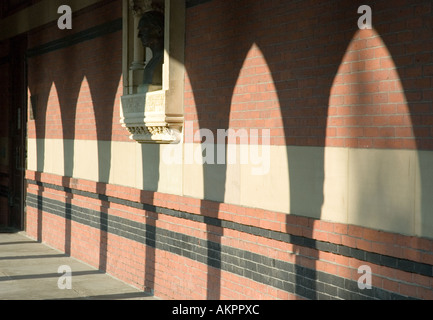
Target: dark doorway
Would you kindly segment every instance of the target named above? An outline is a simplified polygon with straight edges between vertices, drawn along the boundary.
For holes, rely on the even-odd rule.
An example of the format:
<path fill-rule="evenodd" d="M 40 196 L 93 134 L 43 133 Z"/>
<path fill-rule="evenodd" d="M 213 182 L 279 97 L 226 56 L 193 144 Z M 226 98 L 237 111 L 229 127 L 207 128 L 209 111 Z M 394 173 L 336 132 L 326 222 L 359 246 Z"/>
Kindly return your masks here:
<path fill-rule="evenodd" d="M 8 129 L 7 145 L 8 157 L 7 187 L 8 191 L 7 200 L 7 222 L 6 227 L 20 230 L 24 230 L 24 223 L 25 183 L 24 185 L 26 162 L 26 134 L 27 112 L 27 89 L 26 60 L 27 38 L 25 35 L 16 37 L 10 40 L 9 83 L 9 96 L 7 109 Z"/>

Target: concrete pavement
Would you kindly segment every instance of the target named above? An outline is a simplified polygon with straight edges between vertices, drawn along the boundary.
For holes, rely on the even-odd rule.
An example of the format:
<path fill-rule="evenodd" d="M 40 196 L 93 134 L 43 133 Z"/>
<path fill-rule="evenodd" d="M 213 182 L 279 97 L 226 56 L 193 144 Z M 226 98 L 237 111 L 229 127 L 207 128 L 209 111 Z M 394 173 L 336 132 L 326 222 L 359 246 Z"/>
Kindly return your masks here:
<path fill-rule="evenodd" d="M 84 300 L 159 300 L 149 296 L 143 292 L 118 280 L 56 250 L 28 238 L 25 233 L 0 233 L 0 300 L 56 300 L 61 299 Z M 63 273 L 58 273 L 60 266 L 69 266 L 71 270 L 63 270 Z M 63 290 L 58 287 L 66 287 L 70 284 L 72 288 Z M 67 278 L 67 271 L 72 271 L 72 277 Z"/>

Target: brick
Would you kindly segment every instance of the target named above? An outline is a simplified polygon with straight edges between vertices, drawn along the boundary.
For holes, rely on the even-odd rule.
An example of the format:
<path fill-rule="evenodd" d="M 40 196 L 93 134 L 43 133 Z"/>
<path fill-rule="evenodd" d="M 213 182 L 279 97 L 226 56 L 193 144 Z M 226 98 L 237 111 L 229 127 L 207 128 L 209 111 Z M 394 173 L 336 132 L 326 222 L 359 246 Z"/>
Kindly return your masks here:
<path fill-rule="evenodd" d="M 383 278 L 382 281 L 382 285 L 383 289 L 393 292 L 395 292 L 395 293 L 399 292 L 399 282 L 398 282 L 391 280 Z"/>
<path fill-rule="evenodd" d="M 422 253 L 421 256 L 421 260 L 420 262 L 433 265 L 433 254 L 429 253 Z"/>
<path fill-rule="evenodd" d="M 372 245 L 373 244 L 369 241 L 366 241 L 361 239 L 357 239 L 356 242 L 356 247 L 362 250 L 371 251 Z"/>
<path fill-rule="evenodd" d="M 432 278 L 430 277 L 417 274 L 413 274 L 413 282 L 421 286 L 429 288 L 432 288 Z"/>
<path fill-rule="evenodd" d="M 388 128 L 380 128 L 379 131 L 379 136 L 384 137 L 395 137 L 395 128 L 391 127 L 386 127 Z"/>
<path fill-rule="evenodd" d="M 381 70 L 381 61 L 379 59 L 375 59 L 373 60 L 366 60 L 365 63 L 364 70 L 368 71 L 372 71 Z"/>
<path fill-rule="evenodd" d="M 364 228 L 353 225 L 349 225 L 348 228 L 348 234 L 353 237 L 357 237 L 359 238 L 363 237 L 363 234 Z"/>
<path fill-rule="evenodd" d="M 352 247 L 356 247 L 356 239 L 351 236 L 344 236 L 343 234 L 342 239 L 342 244 L 346 246 Z M 349 233 L 350 235 L 350 230 Z"/>
<path fill-rule="evenodd" d="M 412 285 L 409 285 L 401 283 L 399 285 L 399 293 L 403 295 L 405 295 L 411 297 L 417 297 L 417 287 Z"/>
<path fill-rule="evenodd" d="M 334 226 L 334 232 L 340 234 L 344 235 L 347 234 L 348 230 L 348 226 L 345 224 L 335 223 L 333 224 Z"/>
<path fill-rule="evenodd" d="M 433 290 L 430 288 L 419 288 L 421 287 L 417 288 L 418 296 L 420 299 L 427 300 L 433 300 Z"/>
<path fill-rule="evenodd" d="M 341 265 L 337 267 L 337 273 L 339 277 L 350 279 L 353 279 L 355 271 L 351 268 L 349 268 Z"/>
<path fill-rule="evenodd" d="M 379 128 L 375 127 L 368 127 L 364 128 L 364 136 L 367 137 L 375 137 L 379 136 Z"/>
<path fill-rule="evenodd" d="M 414 38 L 428 39 L 429 34 L 415 29 L 421 26 L 413 12 L 431 12 L 431 5 L 422 8 L 406 6 L 406 2 L 398 1 L 395 5 L 401 14 L 401 21 L 393 22 L 391 14 L 383 14 L 383 25 L 393 45 L 392 50 L 387 48 L 374 30 L 365 30 L 350 44 L 343 63 L 333 53 L 337 47 L 332 42 L 324 56 L 320 39 L 329 37 L 330 15 L 316 6 L 307 9 L 297 8 L 297 19 L 308 13 L 314 16 L 318 11 L 327 23 L 318 32 L 306 27 L 288 37 L 261 34 L 265 21 L 242 21 L 242 29 L 218 27 L 210 33 L 208 27 L 227 13 L 220 1 L 187 9 L 187 27 L 185 108 L 186 118 L 194 121 L 194 125 L 214 129 L 227 122 L 226 116 L 230 113 L 233 127 L 275 127 L 271 141 L 276 145 L 323 145 L 360 148 L 423 148 L 433 150 L 433 145 L 428 140 L 433 131 L 427 129 L 432 123 L 430 113 L 432 97 L 429 45 L 428 40 L 412 44 Z M 394 235 L 342 224 L 338 225 L 302 218 L 287 218 L 283 215 L 271 218 L 262 212 L 256 216 L 244 207 L 220 205 L 181 197 L 177 198 L 158 193 L 144 193 L 126 188 L 102 184 L 98 185 L 82 180 L 73 183 L 51 175 L 25 172 L 30 178 L 81 189 L 136 202 L 155 204 L 208 217 L 218 216 L 228 222 L 241 222 L 251 225 L 325 240 L 388 255 L 392 257 L 400 255 L 432 264 L 431 242 L 423 241 L 417 243 Z M 63 88 L 55 81 L 58 92 L 52 91 L 47 113 L 43 120 L 29 123 L 29 137 L 41 137 L 41 131 L 46 132 L 46 138 L 69 138 L 95 140 L 129 141 L 128 134 L 118 123 L 122 83 L 113 78 L 113 88 L 104 89 L 104 95 L 110 91 L 114 98 L 103 99 L 93 88 L 104 71 L 86 66 L 90 60 L 84 55 L 101 56 L 100 40 L 90 40 L 74 52 L 81 61 L 74 70 L 89 69 L 88 81 L 80 83 L 84 76 L 80 74 L 64 83 L 72 88 L 70 95 L 58 94 Z M 174 271 L 157 270 L 162 278 L 153 283 L 149 279 L 147 285 L 155 285 L 165 297 L 180 297 L 195 290 L 191 280 L 200 279 L 201 288 L 195 297 L 207 298 L 206 285 L 208 268 L 202 262 L 193 262 L 170 253 L 157 252 L 155 259 L 161 266 L 170 265 Z M 98 210 L 109 206 L 108 214 L 142 222 L 145 215 L 157 220 L 156 226 L 207 240 L 207 232 L 214 231 L 221 233 L 217 227 L 206 228 L 201 222 L 189 222 L 179 218 L 149 213 L 139 209 L 130 211 L 126 206 L 110 204 L 106 201 L 99 201 L 87 207 Z M 243 278 L 226 278 L 222 271 L 221 294 L 228 299 L 235 297 L 288 297 L 286 293 Z M 42 70 L 40 88 L 49 93 L 52 77 L 60 77 L 73 59 L 72 51 L 64 50 L 64 59 L 59 59 L 60 54 L 55 52 L 29 60 L 30 86 L 34 86 L 37 66 L 52 63 L 52 74 Z M 262 250 L 280 257 L 285 256 L 275 250 L 292 250 L 293 246 L 279 243 L 272 248 L 272 242 L 261 240 L 264 235 L 254 236 L 232 230 L 229 234 L 224 233 L 221 243 L 252 250 Z M 269 17 L 276 25 L 267 31 L 278 30 L 295 4 L 285 4 L 277 7 L 273 2 L 267 6 Z M 62 37 L 62 33 L 48 27 L 42 32 L 37 30 L 28 36 L 31 47 Z M 61 191 L 29 186 L 29 194 L 44 194 L 55 200 L 65 196 Z M 117 51 L 114 60 L 121 58 L 120 34 L 103 37 Z M 74 245 L 73 251 L 97 249 L 99 243 L 95 237 L 86 244 Z M 342 266 L 349 258 L 338 256 L 334 258 L 342 264 L 335 270 L 348 278 L 353 270 Z M 181 282 L 183 265 L 194 265 L 199 272 Z M 388 269 L 382 283 L 384 288 L 391 288 L 396 293 L 396 282 L 390 280 L 394 274 Z M 29 210 L 29 230 L 36 234 L 37 210 Z M 286 138 L 289 132 L 280 127 L 290 125 L 302 122 L 301 129 L 293 129 L 299 136 Z M 122 278 L 137 282 L 136 266 L 122 273 Z M 86 19 L 83 12 L 79 31 L 103 20 Z M 44 221 L 58 229 L 62 222 L 44 214 Z M 109 254 L 112 263 L 128 246 L 118 244 L 120 249 Z M 44 235 L 52 242 L 62 246 L 61 234 Z M 100 64 L 121 70 L 121 63 L 111 64 L 109 59 L 101 59 Z M 239 54 L 231 55 L 228 49 L 233 41 L 239 44 Z M 74 232 L 84 238 L 92 235 L 90 231 L 85 232 L 74 225 Z M 426 285 L 428 278 L 412 275 L 414 283 Z M 236 65 L 244 65 L 242 71 L 225 62 L 227 58 L 236 60 Z M 431 291 L 418 289 L 419 297 L 431 297 Z M 73 197 L 71 203 L 75 205 L 83 204 L 82 197 Z M 102 113 L 93 108 L 97 105 L 110 106 Z M 229 6 L 234 16 L 244 7 Z M 265 2 L 257 0 L 250 9 L 258 9 Z M 345 32 L 333 40 L 343 43 L 346 39 Z M 107 9 L 105 15 L 112 16 L 121 12 Z M 60 107 L 56 95 L 69 103 Z M 134 256 L 125 251 L 122 263 Z M 250 288 L 241 295 L 238 291 L 242 288 L 241 283 Z M 419 140 L 415 141 L 412 123 L 418 124 L 415 132 Z M 319 117 L 327 117 L 329 128 Z M 312 255 L 311 249 L 303 249 L 305 254 Z M 253 39 L 258 44 L 252 47 L 249 41 Z M 76 93 L 78 98 L 76 108 L 73 104 Z M 399 77 L 407 79 L 403 86 Z M 224 105 L 223 112 L 214 111 Z M 102 121 L 105 126 L 94 128 Z M 365 254 L 358 250 L 354 256 Z M 244 40 L 240 34 L 249 34 Z M 316 105 L 325 106 L 319 110 Z M 296 257 L 286 257 L 294 261 Z M 73 112 L 65 113 L 70 108 Z"/>

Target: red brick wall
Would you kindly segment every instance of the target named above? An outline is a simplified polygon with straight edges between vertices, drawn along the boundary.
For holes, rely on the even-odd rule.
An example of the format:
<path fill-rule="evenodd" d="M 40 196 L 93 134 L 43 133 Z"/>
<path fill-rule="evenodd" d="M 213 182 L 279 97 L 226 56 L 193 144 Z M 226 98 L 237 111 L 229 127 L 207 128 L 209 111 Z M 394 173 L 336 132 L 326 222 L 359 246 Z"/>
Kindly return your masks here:
<path fill-rule="evenodd" d="M 186 68 L 188 73 L 185 100 L 185 112 L 188 120 L 195 121 L 196 126 L 213 129 L 224 128 L 271 128 L 272 143 L 279 145 L 330 146 L 362 148 L 432 149 L 432 109 L 432 54 L 431 3 L 427 1 L 399 1 L 391 5 L 384 0 L 371 3 L 374 30 L 358 30 L 358 7 L 365 3 L 357 1 L 312 1 L 300 2 L 274 1 L 241 1 L 233 2 L 216 0 L 189 10 L 187 19 Z"/>
<path fill-rule="evenodd" d="M 227 258 L 238 250 L 265 257 L 274 261 L 269 273 L 263 273 L 266 277 L 282 280 L 276 272 L 282 262 L 297 266 L 295 284 L 302 287 L 302 268 L 314 269 L 315 298 L 325 298 L 335 291 L 335 296 L 344 297 L 345 291 L 358 292 L 352 286 L 359 280 L 358 267 L 368 265 L 372 270 L 372 284 L 377 295 L 390 299 L 396 293 L 398 298 L 410 297 L 424 299 L 433 299 L 433 278 L 424 274 L 430 272 L 433 264 L 433 241 L 350 225 L 332 223 L 275 212 L 158 193 L 154 193 L 117 186 L 105 185 L 85 180 L 71 179 L 66 182 L 61 177 L 27 171 L 27 178 L 31 181 L 37 179 L 45 185 L 29 184 L 28 192 L 31 199 L 28 209 L 27 233 L 94 266 L 98 267 L 135 286 L 153 290 L 158 297 L 170 299 L 208 299 L 210 292 L 219 292 L 217 299 L 302 299 L 304 295 L 280 289 L 271 279 L 257 280 L 239 274 L 242 259 L 247 260 L 246 254 Z M 95 210 L 94 219 L 107 215 L 138 223 L 143 231 L 151 227 L 157 227 L 165 237 L 155 238 L 149 233 L 145 241 L 157 242 L 148 246 L 137 240 L 117 235 L 119 231 L 107 232 L 98 227 L 91 227 L 85 217 L 87 210 Z M 223 264 L 217 278 L 209 278 L 209 274 L 215 273 L 215 269 L 195 259 L 185 257 L 184 249 L 199 254 L 199 247 L 209 241 L 220 244 Z M 298 245 L 282 239 L 278 240 L 271 233 L 263 236 L 253 234 L 251 227 L 310 239 L 314 245 Z M 143 209 L 131 207 L 130 203 L 145 203 L 155 207 L 192 214 L 177 217 L 168 211 L 156 213 L 155 208 Z M 182 244 L 181 240 L 172 244 L 164 238 L 169 236 L 169 232 L 176 232 L 185 237 L 191 236 L 197 241 Z M 194 218 L 199 216 L 237 224 L 230 227 L 210 226 Z M 260 273 L 260 267 L 265 268 L 266 262 L 251 259 Z M 72 221 L 60 217 L 66 210 L 71 210 Z M 66 209 L 50 204 L 51 199 L 65 204 Z M 122 201 L 104 201 L 104 195 Z M 334 282 L 326 280 L 325 275 L 335 276 Z M 168 244 L 177 246 L 177 249 L 164 248 Z M 335 248 L 318 247 L 331 243 Z M 239 225 L 248 226 L 243 232 L 239 230 Z M 238 267 L 229 273 L 230 265 Z M 36 203 L 32 195 L 41 197 Z M 94 194 L 103 200 L 91 199 Z M 77 214 L 78 207 L 84 214 Z M 101 198 L 100 190 L 106 190 Z M 355 251 L 350 254 L 346 251 L 351 249 Z"/>
<path fill-rule="evenodd" d="M 120 111 L 120 97 L 123 93 L 122 72 L 122 32 L 118 31 L 104 36 L 81 42 L 75 45 L 65 44 L 65 48 L 42 54 L 37 54 L 28 58 L 28 76 L 30 95 L 38 95 L 37 121 L 29 121 L 28 134 L 29 138 L 102 140 L 107 141 L 114 140 L 129 141 L 127 133 L 120 125 L 118 116 Z M 29 48 L 34 49 L 46 44 L 115 20 L 121 18 L 121 2 L 111 1 L 85 10 L 73 17 L 73 30 L 59 30 L 56 24 L 52 24 L 29 33 Z"/>
<path fill-rule="evenodd" d="M 364 148 L 431 149 L 432 56 L 430 18 L 432 7 L 430 1 L 380 1 L 373 6 L 375 31 L 358 32 L 358 3 L 351 1 L 238 1 L 214 0 L 187 10 L 185 116 L 198 128 L 218 129 L 245 128 L 271 129 L 271 143 L 275 145 L 332 146 Z M 281 213 L 134 189 L 29 171 L 27 230 L 29 234 L 141 288 L 151 289 L 161 298 L 286 299 L 294 298 L 409 297 L 432 299 L 432 241 L 349 225 L 337 224 Z M 38 120 L 29 122 L 29 138 L 129 141 L 126 130 L 119 125 L 121 85 L 121 31 L 29 58 L 29 88 L 38 98 Z M 120 2 L 114 1 L 83 12 L 74 19 L 74 31 L 59 31 L 54 24 L 34 31 L 29 34 L 29 47 L 33 48 L 121 17 Z M 369 293 L 356 291 L 357 268 L 364 263 L 372 267 L 374 290 Z"/>

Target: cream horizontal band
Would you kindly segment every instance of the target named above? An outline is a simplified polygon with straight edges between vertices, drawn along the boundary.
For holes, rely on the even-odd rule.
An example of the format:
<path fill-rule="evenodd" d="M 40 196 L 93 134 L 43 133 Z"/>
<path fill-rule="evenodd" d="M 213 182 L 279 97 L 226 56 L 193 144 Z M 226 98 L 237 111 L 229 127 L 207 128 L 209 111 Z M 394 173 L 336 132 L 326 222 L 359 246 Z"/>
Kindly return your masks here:
<path fill-rule="evenodd" d="M 170 145 L 142 145 L 132 142 L 116 142 L 48 139 L 44 140 L 28 139 L 28 169 L 41 172 L 119 185 L 146 190 L 211 200 L 322 219 L 328 221 L 353 224 L 376 229 L 410 235 L 433 237 L 433 215 L 427 210 L 433 206 L 433 172 L 430 168 L 433 161 L 433 152 L 409 150 L 356 149 L 325 147 L 269 146 L 270 167 L 265 175 L 254 175 L 252 169 L 257 167 L 257 162 L 241 162 L 240 153 L 252 148 L 238 145 L 230 152 L 236 152 L 238 161 L 226 164 L 201 164 L 194 162 L 169 163 L 163 160 L 172 149 Z M 185 161 L 189 149 L 199 154 L 203 147 L 198 144 L 181 144 L 176 147 Z M 219 146 L 213 145 L 215 153 Z"/>

